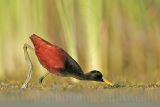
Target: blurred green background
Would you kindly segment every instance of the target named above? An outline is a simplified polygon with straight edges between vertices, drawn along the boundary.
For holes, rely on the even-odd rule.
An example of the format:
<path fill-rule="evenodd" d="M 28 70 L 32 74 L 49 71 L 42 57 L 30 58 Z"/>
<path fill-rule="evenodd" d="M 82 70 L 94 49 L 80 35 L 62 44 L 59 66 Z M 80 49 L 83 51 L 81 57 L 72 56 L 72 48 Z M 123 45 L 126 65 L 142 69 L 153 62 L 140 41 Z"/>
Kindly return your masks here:
<path fill-rule="evenodd" d="M 34 33 L 44 38 L 49 41 L 58 45 L 65 49 L 81 66 L 85 72 L 95 69 L 100 70 L 108 78 L 113 81 L 121 80 L 128 81 L 143 81 L 147 82 L 152 81 L 158 81 L 160 78 L 160 11 L 160 0 L 0 0 L 0 80 L 2 81 L 7 79 L 16 80 L 24 80 L 26 76 L 27 70 L 22 47 L 26 42 L 32 45 L 29 39 L 29 36 Z M 41 67 L 33 52 L 30 52 L 34 66 L 34 75 L 35 77 L 43 74 L 46 70 Z"/>

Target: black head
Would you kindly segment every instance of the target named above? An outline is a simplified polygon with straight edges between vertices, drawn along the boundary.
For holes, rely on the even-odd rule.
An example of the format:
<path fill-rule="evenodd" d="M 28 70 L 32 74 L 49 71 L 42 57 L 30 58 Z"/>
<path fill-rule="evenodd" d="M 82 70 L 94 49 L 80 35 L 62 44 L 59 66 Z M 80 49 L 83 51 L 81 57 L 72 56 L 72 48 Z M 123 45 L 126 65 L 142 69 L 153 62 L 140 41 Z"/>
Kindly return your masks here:
<path fill-rule="evenodd" d="M 85 78 L 86 80 L 90 80 L 95 81 L 104 82 L 109 85 L 113 86 L 114 84 L 107 80 L 103 78 L 103 76 L 101 72 L 96 70 L 92 70 L 94 71 L 90 71 L 90 72 L 85 74 Z"/>
<path fill-rule="evenodd" d="M 91 72 L 84 74 L 86 75 L 86 79 L 96 81 L 104 82 L 102 73 L 100 71 L 94 70 L 93 71 L 89 71 Z"/>

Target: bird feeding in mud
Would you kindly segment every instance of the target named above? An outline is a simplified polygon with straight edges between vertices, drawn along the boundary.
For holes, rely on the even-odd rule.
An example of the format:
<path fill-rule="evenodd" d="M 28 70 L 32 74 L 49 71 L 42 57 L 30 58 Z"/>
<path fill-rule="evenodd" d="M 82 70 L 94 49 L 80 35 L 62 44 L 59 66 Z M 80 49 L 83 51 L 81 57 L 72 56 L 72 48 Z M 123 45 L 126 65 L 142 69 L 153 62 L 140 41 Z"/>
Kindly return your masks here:
<path fill-rule="evenodd" d="M 87 73 L 84 73 L 79 64 L 66 52 L 61 48 L 57 46 L 54 44 L 52 44 L 38 36 L 34 34 L 30 36 L 30 38 L 34 46 L 34 48 L 33 48 L 29 45 L 25 43 L 23 49 L 24 49 L 24 53 L 26 61 L 28 65 L 28 69 L 29 71 L 27 77 L 27 78 L 23 84 L 21 88 L 26 88 L 29 81 L 30 81 L 32 74 L 32 63 L 27 50 L 28 49 L 34 50 L 37 57 L 41 65 L 49 71 L 48 73 L 47 73 L 39 79 L 39 83 L 43 83 L 42 82 L 46 76 L 50 73 L 60 76 L 68 77 L 72 77 L 81 80 L 89 80 L 93 81 L 104 82 L 108 84 L 109 85 L 113 85 L 112 83 L 107 80 L 105 80 L 101 72 L 100 72 L 96 70 L 91 71 Z"/>

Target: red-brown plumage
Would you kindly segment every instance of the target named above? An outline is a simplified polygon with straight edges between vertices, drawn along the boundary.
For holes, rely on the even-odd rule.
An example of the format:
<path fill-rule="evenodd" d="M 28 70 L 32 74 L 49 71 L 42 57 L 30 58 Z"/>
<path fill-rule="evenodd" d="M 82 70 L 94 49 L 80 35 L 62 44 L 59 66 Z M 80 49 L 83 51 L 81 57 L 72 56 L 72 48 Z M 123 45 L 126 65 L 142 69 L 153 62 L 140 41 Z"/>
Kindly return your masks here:
<path fill-rule="evenodd" d="M 33 44 L 35 48 L 35 52 L 37 56 L 39 61 L 42 65 L 45 68 L 50 72 L 57 75 L 59 74 L 59 70 L 64 68 L 65 59 L 66 55 L 64 51 L 62 51 L 64 50 L 48 42 L 34 34 L 30 37 L 30 38 L 33 43 Z"/>

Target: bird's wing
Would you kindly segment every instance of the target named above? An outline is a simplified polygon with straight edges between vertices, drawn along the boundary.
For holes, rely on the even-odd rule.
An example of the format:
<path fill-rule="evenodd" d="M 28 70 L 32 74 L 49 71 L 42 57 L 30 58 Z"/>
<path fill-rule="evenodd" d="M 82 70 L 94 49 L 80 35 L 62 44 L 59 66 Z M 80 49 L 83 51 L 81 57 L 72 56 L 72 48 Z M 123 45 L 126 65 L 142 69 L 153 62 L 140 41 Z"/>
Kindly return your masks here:
<path fill-rule="evenodd" d="M 59 69 L 64 68 L 64 65 L 65 57 L 61 51 L 57 48 L 47 45 L 43 46 L 45 47 L 40 46 L 42 47 L 38 49 L 36 49 L 36 54 L 40 62 L 47 70 L 51 71 L 55 70 L 55 71 Z"/>

